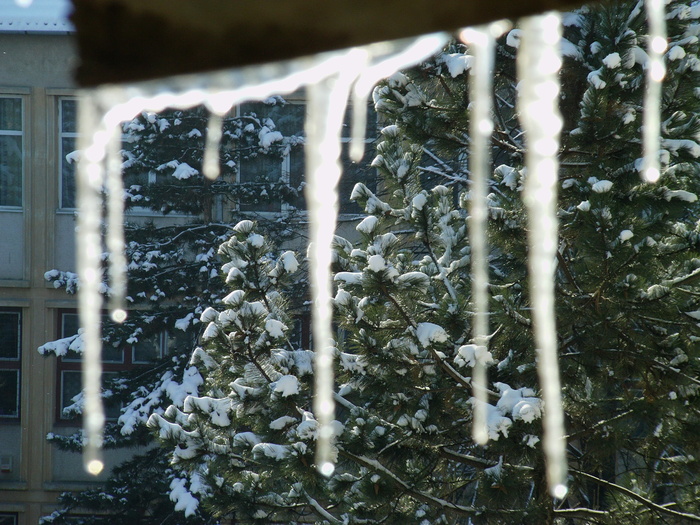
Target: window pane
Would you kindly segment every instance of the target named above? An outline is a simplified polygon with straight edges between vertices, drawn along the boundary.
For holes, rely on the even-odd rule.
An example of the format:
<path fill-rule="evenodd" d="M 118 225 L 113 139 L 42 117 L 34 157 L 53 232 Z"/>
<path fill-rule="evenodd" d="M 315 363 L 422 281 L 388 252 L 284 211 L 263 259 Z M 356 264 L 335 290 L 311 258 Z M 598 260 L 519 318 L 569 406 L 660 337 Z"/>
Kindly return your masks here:
<path fill-rule="evenodd" d="M 161 357 L 161 350 L 163 338 L 160 334 L 149 338 L 142 340 L 135 344 L 132 348 L 133 353 L 132 358 L 134 363 L 153 363 Z"/>
<path fill-rule="evenodd" d="M 242 115 L 254 114 L 260 121 L 261 125 L 266 125 L 265 120 L 270 118 L 274 124 L 276 130 L 280 131 L 285 136 L 302 135 L 304 130 L 305 105 L 291 103 L 270 105 L 262 102 L 254 102 L 242 104 L 240 110 Z"/>
<path fill-rule="evenodd" d="M 81 371 L 63 371 L 61 374 L 61 401 L 60 410 L 61 408 L 60 417 L 63 419 L 70 418 L 71 416 L 64 414 L 63 410 L 74 403 L 73 398 L 81 392 L 82 388 Z"/>
<path fill-rule="evenodd" d="M 69 161 L 66 156 L 75 151 L 75 137 L 61 137 L 61 207 L 66 208 L 72 208 L 76 207 L 76 165 L 74 161 Z"/>
<path fill-rule="evenodd" d="M 22 131 L 22 102 L 20 98 L 0 98 L 0 129 L 10 131 Z"/>
<path fill-rule="evenodd" d="M 0 205 L 5 206 L 21 206 L 22 188 L 22 135 L 0 135 Z"/>
<path fill-rule="evenodd" d="M 1 515 L 0 513 L 0 525 L 17 525 L 17 515 L 15 514 L 2 513 Z"/>
<path fill-rule="evenodd" d="M 64 414 L 63 410 L 68 407 L 74 404 L 73 398 L 82 392 L 82 377 L 80 371 L 63 371 L 61 375 L 61 419 L 69 419 L 74 416 L 71 414 Z M 121 406 L 119 402 L 107 398 L 103 400 L 105 412 L 107 419 L 114 420 L 118 418 L 121 410 Z M 117 377 L 117 373 L 113 372 L 103 372 L 103 385 L 109 380 Z"/>
<path fill-rule="evenodd" d="M 20 316 L 19 312 L 0 312 L 0 359 L 10 359 L 15 360 L 19 359 L 20 353 Z"/>
<path fill-rule="evenodd" d="M 266 211 L 275 212 L 281 210 L 281 203 L 279 199 L 269 202 L 269 193 L 271 185 L 279 183 L 282 175 L 282 159 L 273 155 L 259 155 L 239 162 L 240 169 L 239 176 L 240 182 L 249 184 L 246 194 L 240 205 L 241 211 Z"/>
<path fill-rule="evenodd" d="M 74 133 L 77 132 L 77 101 L 73 99 L 61 99 L 61 132 L 70 132 Z"/>
<path fill-rule="evenodd" d="M 63 313 L 61 321 L 62 321 L 62 330 L 61 337 L 64 338 L 73 335 L 77 334 L 79 329 L 79 315 L 76 313 Z"/>
<path fill-rule="evenodd" d="M 0 370 L 0 418 L 14 418 L 19 417 L 19 370 Z"/>
<path fill-rule="evenodd" d="M 109 420 L 117 420 L 121 413 L 121 403 L 116 400 L 112 398 L 103 398 L 105 417 Z M 119 373 L 113 372 L 104 372 L 103 375 L 103 386 L 109 381 L 117 378 Z"/>
<path fill-rule="evenodd" d="M 350 196 L 355 185 L 359 182 L 364 183 L 370 190 L 375 191 L 376 187 L 376 170 L 371 165 L 371 160 L 375 155 L 374 144 L 365 144 L 365 154 L 362 161 L 358 163 L 351 161 L 348 154 L 350 143 L 342 143 L 341 163 L 343 171 L 339 183 L 338 187 L 340 202 L 340 213 L 353 214 L 358 214 L 364 212 L 356 202 L 350 200 Z"/>

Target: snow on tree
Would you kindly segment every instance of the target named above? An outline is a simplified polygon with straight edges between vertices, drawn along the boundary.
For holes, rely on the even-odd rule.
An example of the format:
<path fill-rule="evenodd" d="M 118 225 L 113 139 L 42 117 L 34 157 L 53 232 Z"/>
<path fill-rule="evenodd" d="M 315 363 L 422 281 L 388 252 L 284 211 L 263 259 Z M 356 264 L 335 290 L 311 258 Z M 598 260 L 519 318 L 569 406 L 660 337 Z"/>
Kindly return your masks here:
<path fill-rule="evenodd" d="M 495 75 L 494 181 L 489 193 L 491 334 L 487 354 L 470 339 L 470 252 L 465 233 L 469 197 L 469 99 L 467 90 L 468 50 L 454 42 L 440 56 L 412 70 L 392 76 L 375 90 L 375 106 L 387 121 L 373 164 L 382 176 L 381 193 L 358 184 L 351 197 L 364 206 L 367 216 L 356 228 L 362 240 L 355 245 L 341 238 L 336 241 L 337 377 L 337 467 L 328 481 L 314 472 L 311 449 L 315 438 L 308 373 L 282 341 L 270 341 L 263 323 L 283 318 L 274 305 L 250 308 L 263 300 L 237 283 L 229 309 L 208 314 L 209 330 L 193 358 L 206 377 L 197 394 L 149 421 L 161 438 L 174 445 L 173 464 L 197 490 L 189 493 L 218 515 L 264 521 L 352 523 L 551 523 L 560 518 L 580 523 L 673 520 L 700 521 L 695 482 L 698 372 L 697 225 L 697 79 L 697 6 L 675 1 L 667 5 L 669 38 L 668 69 L 662 106 L 662 178 L 656 186 L 642 181 L 640 132 L 646 59 L 644 14 L 640 4 L 616 4 L 587 8 L 565 16 L 561 108 L 565 123 L 560 154 L 560 229 L 556 276 L 558 341 L 567 431 L 570 493 L 554 505 L 546 490 L 539 420 L 546 407 L 540 399 L 527 286 L 526 218 L 522 203 L 524 143 L 517 117 L 514 54 L 519 42 L 517 28 L 499 41 Z M 477 446 L 471 441 L 471 369 L 477 359 L 491 365 L 487 412 L 489 445 Z M 240 258 L 244 268 L 273 263 Z M 256 323 L 241 324 L 251 310 L 256 310 Z M 248 355 L 236 344 L 257 344 Z M 247 241 L 240 235 L 230 242 L 243 247 Z"/>
<path fill-rule="evenodd" d="M 527 219 L 522 202 L 525 148 L 516 106 L 515 53 L 520 41 L 517 27 L 498 41 L 494 78 L 493 180 L 489 196 L 490 333 L 488 352 L 472 340 L 470 254 L 467 234 L 469 192 L 469 49 L 453 42 L 440 55 L 415 68 L 392 76 L 375 89 L 373 103 L 385 122 L 373 164 L 383 179 L 377 190 L 358 183 L 351 195 L 367 214 L 357 226 L 358 242 L 335 238 L 336 375 L 335 472 L 325 479 L 313 465 L 317 423 L 313 413 L 312 350 L 290 342 L 289 284 L 298 279 L 297 256 L 271 246 L 258 224 L 243 220 L 210 260 L 229 289 L 195 312 L 204 332 L 185 367 L 202 380 L 191 392 L 150 416 L 148 425 L 167 444 L 171 459 L 170 496 L 187 517 L 206 510 L 216 517 L 263 523 L 643 523 L 699 521 L 697 415 L 700 329 L 698 179 L 698 39 L 700 10 L 695 3 L 671 0 L 667 5 L 667 75 L 663 88 L 661 178 L 654 186 L 643 181 L 641 140 L 647 36 L 642 2 L 606 4 L 565 14 L 560 107 L 564 123 L 560 153 L 556 309 L 569 467 L 569 491 L 565 500 L 553 502 L 548 493 L 541 444 L 541 417 L 546 408 L 540 397 L 527 277 Z M 477 361 L 489 367 L 486 446 L 473 444 L 471 372 Z"/>
<path fill-rule="evenodd" d="M 124 405 L 118 420 L 106 423 L 105 446 L 109 448 L 149 444 L 154 440 L 143 426 L 149 415 L 196 392 L 200 374 L 187 363 L 201 329 L 198 314 L 227 295 L 215 248 L 229 237 L 232 225 L 246 215 L 257 219 L 261 229 L 282 241 L 305 236 L 303 221 L 297 221 L 303 206 L 303 105 L 289 103 L 277 96 L 263 102 L 246 104 L 223 121 L 223 138 L 220 150 L 222 176 L 213 184 L 202 176 L 203 153 L 209 119 L 203 107 L 190 110 L 168 110 L 160 114 L 144 113 L 123 126 L 122 153 L 127 215 L 125 227 L 128 274 L 128 318 L 121 326 L 104 321 L 104 345 L 123 348 L 150 341 L 168 340 L 164 355 L 152 364 L 138 367 L 103 386 L 111 394 L 110 405 Z M 128 504 L 145 512 L 167 492 L 141 491 L 145 475 L 129 471 L 147 466 L 153 475 L 164 476 L 161 466 L 166 464 L 164 451 L 158 449 L 159 461 L 128 463 L 112 480 L 105 491 L 64 496 L 65 510 L 80 507 L 121 513 L 115 494 L 125 489 L 120 483 L 137 485 Z M 46 279 L 70 294 L 76 294 L 80 285 L 76 274 L 55 269 L 46 272 Z M 40 352 L 61 356 L 70 350 L 82 352 L 81 336 L 76 335 L 43 345 Z M 61 448 L 80 452 L 84 441 L 81 433 L 73 435 L 50 434 L 49 439 Z M 295 307 L 300 308 L 305 298 L 304 282 L 296 282 Z M 81 395 L 67 410 L 78 416 L 84 408 Z M 175 513 L 175 521 L 184 519 L 181 512 Z M 60 523 L 62 518 L 56 514 L 51 522 Z M 108 297 L 112 291 L 105 285 L 102 289 Z M 196 520 L 206 519 L 198 514 Z"/>

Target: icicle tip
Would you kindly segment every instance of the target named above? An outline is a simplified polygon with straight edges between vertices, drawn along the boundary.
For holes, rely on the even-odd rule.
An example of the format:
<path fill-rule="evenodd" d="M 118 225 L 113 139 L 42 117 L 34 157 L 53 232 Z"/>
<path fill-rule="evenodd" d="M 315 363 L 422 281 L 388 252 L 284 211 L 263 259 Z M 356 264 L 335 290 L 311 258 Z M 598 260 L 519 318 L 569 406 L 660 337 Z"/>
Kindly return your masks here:
<path fill-rule="evenodd" d="M 104 463 L 100 460 L 94 459 L 96 460 L 92 460 L 87 464 L 86 469 L 89 474 L 96 476 L 102 472 L 104 468 Z"/>
<path fill-rule="evenodd" d="M 563 484 L 558 484 L 553 487 L 552 492 L 553 497 L 562 500 L 565 498 L 568 492 L 568 488 Z"/>
<path fill-rule="evenodd" d="M 111 313 L 111 317 L 113 321 L 120 324 L 124 322 L 127 318 L 127 314 L 125 310 L 120 308 L 116 308 L 118 309 L 114 309 Z"/>
<path fill-rule="evenodd" d="M 333 473 L 335 469 L 335 467 L 333 463 L 329 462 L 323 462 L 319 468 L 319 472 L 324 476 L 326 477 L 330 477 Z"/>

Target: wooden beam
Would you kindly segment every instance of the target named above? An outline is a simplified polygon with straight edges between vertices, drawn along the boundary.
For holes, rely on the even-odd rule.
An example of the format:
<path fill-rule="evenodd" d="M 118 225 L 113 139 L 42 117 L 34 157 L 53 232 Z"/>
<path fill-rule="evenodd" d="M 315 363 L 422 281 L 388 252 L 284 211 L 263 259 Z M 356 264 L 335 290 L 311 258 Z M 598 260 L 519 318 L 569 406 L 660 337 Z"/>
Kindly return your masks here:
<path fill-rule="evenodd" d="M 385 40 L 393 40 L 443 30 L 452 30 L 503 18 L 515 18 L 548 10 L 565 10 L 580 4 L 578 0 L 238 0 L 73 0 L 74 8 L 72 19 L 76 26 L 80 61 L 76 76 L 79 83 L 84 86 L 150 79 L 178 74 L 199 72 L 281 60 Z"/>

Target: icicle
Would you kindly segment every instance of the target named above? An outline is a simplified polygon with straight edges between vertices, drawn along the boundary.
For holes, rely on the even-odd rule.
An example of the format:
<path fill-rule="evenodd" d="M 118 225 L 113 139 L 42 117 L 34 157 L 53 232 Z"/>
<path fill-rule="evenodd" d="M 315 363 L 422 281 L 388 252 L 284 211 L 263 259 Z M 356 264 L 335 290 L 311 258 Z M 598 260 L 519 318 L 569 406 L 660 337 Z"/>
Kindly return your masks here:
<path fill-rule="evenodd" d="M 110 298 L 109 307 L 111 318 L 118 323 L 124 322 L 127 316 L 125 308 L 126 284 L 126 263 L 123 228 L 124 202 L 124 191 L 121 173 L 120 148 L 121 144 L 121 135 L 119 126 L 114 126 L 107 132 L 109 136 L 106 153 L 108 205 L 107 226 L 107 246 L 109 253 Z"/>
<path fill-rule="evenodd" d="M 112 85 L 89 92 L 85 113 L 80 122 L 80 130 L 111 129 L 145 111 L 159 112 L 167 108 L 185 109 L 205 103 L 211 112 L 203 172 L 212 179 L 218 175 L 218 146 L 221 136 L 221 117 L 233 106 L 249 100 L 263 100 L 272 95 L 293 92 L 303 85 L 309 85 L 311 122 L 308 126 L 307 151 L 316 151 L 307 161 L 307 169 L 316 189 L 307 186 L 309 206 L 313 244 L 311 248 L 312 284 L 315 290 L 313 327 L 314 339 L 317 349 L 317 388 L 314 408 L 319 421 L 317 464 L 322 473 L 329 475 L 334 471 L 331 442 L 333 432 L 331 424 L 334 418 L 330 286 L 330 245 L 334 231 L 337 201 L 334 191 L 339 175 L 340 133 L 345 107 L 352 84 L 357 79 L 356 92 L 365 98 L 376 82 L 402 68 L 416 64 L 438 50 L 449 39 L 445 33 L 421 37 L 409 44 L 404 41 L 377 43 L 358 49 L 330 53 L 296 60 L 203 75 L 179 77 L 120 88 Z M 103 468 L 99 455 L 104 417 L 100 398 L 101 352 L 99 313 L 103 303 L 98 290 L 101 284 L 100 261 L 100 191 L 104 176 L 102 168 L 109 133 L 100 130 L 92 135 L 84 132 L 86 160 L 79 165 L 79 204 L 82 229 L 78 244 L 79 273 L 81 277 L 81 322 L 86 328 L 86 351 L 91 357 L 85 359 L 86 403 L 85 415 L 87 439 L 85 459 L 89 471 L 97 473 Z M 110 229 L 122 227 L 115 221 L 111 221 Z M 359 131 L 365 127 L 359 119 Z M 102 114 L 97 108 L 106 108 Z M 94 257 L 85 255 L 94 252 Z"/>
<path fill-rule="evenodd" d="M 492 104 L 492 74 L 494 55 L 494 39 L 489 28 L 465 29 L 459 36 L 469 45 L 474 57 L 470 81 L 470 136 L 471 140 L 470 155 L 470 182 L 469 231 L 472 281 L 473 325 L 473 336 L 474 344 L 480 347 L 486 347 L 488 343 L 488 317 L 489 313 L 487 229 L 487 203 L 488 181 L 491 167 L 490 150 L 490 143 L 493 126 L 491 118 Z M 484 445 L 488 440 L 487 417 L 487 377 L 485 364 L 478 358 L 473 369 L 472 382 L 473 396 L 479 401 L 474 404 L 473 427 L 472 435 L 475 442 Z"/>
<path fill-rule="evenodd" d="M 643 129 L 643 156 L 642 175 L 644 180 L 651 183 L 658 181 L 661 175 L 659 157 L 662 84 L 666 72 L 663 58 L 667 45 L 664 0 L 646 0 L 645 4 L 649 28 L 647 50 L 649 59 L 646 70 L 646 88 L 644 100 Z"/>
<path fill-rule="evenodd" d="M 522 38 L 517 60 L 518 75 L 521 80 L 518 107 L 527 145 L 526 156 L 527 173 L 524 196 L 528 217 L 528 226 L 530 291 L 535 341 L 538 351 L 538 373 L 545 407 L 543 444 L 549 489 L 552 496 L 561 499 L 566 495 L 567 462 L 563 412 L 561 399 L 554 304 L 554 285 L 556 254 L 558 243 L 558 229 L 556 213 L 556 191 L 558 179 L 558 162 L 557 157 L 562 120 L 558 110 L 559 81 L 558 72 L 561 66 L 559 47 L 561 29 L 559 15 L 551 13 L 524 19 L 522 26 Z"/>
<path fill-rule="evenodd" d="M 366 104 L 371 91 L 377 82 L 391 75 L 408 64 L 420 62 L 441 50 L 448 40 L 448 35 L 441 33 L 437 33 L 419 37 L 402 51 L 391 56 L 364 70 L 355 84 L 352 94 L 353 109 L 351 135 L 351 142 L 349 156 L 352 161 L 359 162 L 364 154 L 364 138 L 366 123 Z"/>
<path fill-rule="evenodd" d="M 213 180 L 217 179 L 220 173 L 219 158 L 219 150 L 222 134 L 223 119 L 221 115 L 216 113 L 211 113 L 207 129 L 205 149 L 203 157 L 203 164 L 202 168 L 204 176 L 209 180 Z"/>
<path fill-rule="evenodd" d="M 99 114 L 94 99 L 86 95 L 79 106 L 79 124 L 81 130 L 98 130 L 92 135 L 85 133 L 79 138 L 84 155 L 78 165 L 77 176 L 78 199 L 80 210 L 78 215 L 77 260 L 80 279 L 79 310 L 83 341 L 82 377 L 85 402 L 84 425 L 85 442 L 84 455 L 84 464 L 86 471 L 96 476 L 102 471 L 104 466 L 101 455 L 102 433 L 105 418 L 101 396 L 101 335 L 100 328 L 102 301 L 100 289 L 102 283 L 101 260 L 102 245 L 101 232 L 101 220 L 102 216 L 101 193 L 104 182 L 104 164 L 106 147 L 110 139 L 109 134 L 100 128 Z"/>
<path fill-rule="evenodd" d="M 334 344 L 332 334 L 332 316 L 331 245 L 335 230 L 338 208 L 337 184 L 341 176 L 340 153 L 340 135 L 347 101 L 352 83 L 367 62 L 367 53 L 360 50 L 351 50 L 344 60 L 345 66 L 339 74 L 309 86 L 307 90 L 308 104 L 306 127 L 306 156 L 307 176 L 306 195 L 310 224 L 310 278 L 313 296 L 312 326 L 316 355 L 315 360 L 316 390 L 314 400 L 314 413 L 318 421 L 316 465 L 321 473 L 329 477 L 334 470 L 334 460 L 332 447 L 334 410 L 333 391 L 333 360 Z"/>

